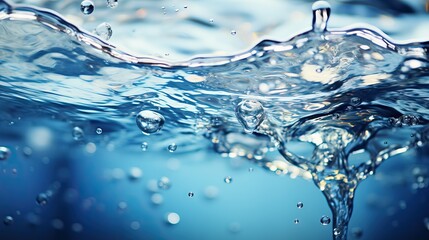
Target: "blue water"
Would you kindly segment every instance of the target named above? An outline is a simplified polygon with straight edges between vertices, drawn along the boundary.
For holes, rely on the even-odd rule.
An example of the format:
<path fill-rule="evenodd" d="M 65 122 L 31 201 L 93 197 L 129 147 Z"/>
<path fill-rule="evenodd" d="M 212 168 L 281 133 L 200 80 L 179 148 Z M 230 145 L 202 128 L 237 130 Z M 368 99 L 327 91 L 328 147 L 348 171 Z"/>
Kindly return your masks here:
<path fill-rule="evenodd" d="M 429 99 L 428 44 L 423 25 L 428 21 L 424 11 L 417 4 L 406 1 L 387 5 L 383 2 L 333 3 L 331 21 L 327 8 L 311 9 L 311 2 L 242 3 L 120 2 L 117 8 L 109 9 L 103 1 L 95 1 L 95 12 L 86 16 L 81 13 L 79 2 L 23 1 L 43 8 L 0 1 L 0 146 L 11 153 L 1 161 L 0 188 L 0 216 L 4 221 L 0 234 L 5 239 L 285 239 L 417 239 L 426 239 L 429 235 L 429 212 L 427 208 L 428 185 Z M 165 122 L 159 132 L 145 135 L 136 124 L 136 116 L 143 110 L 151 110 L 163 116 Z M 109 22 L 113 30 L 112 38 L 106 41 L 90 32 L 101 22 Z M 393 40 L 376 27 L 361 24 L 339 29 L 330 27 L 368 20 L 375 21 L 391 36 L 405 41 Z M 162 177 L 170 178 L 171 186 L 168 190 L 156 185 Z M 174 225 L 167 216 L 170 211 L 180 215 L 180 222 Z M 47 204 L 37 204 L 36 199 L 40 193 L 48 195 Z M 319 222 L 324 214 L 332 220 L 326 227 Z M 177 144 L 177 151 L 167 151 L 170 144 Z M 305 203 L 302 209 L 295 207 L 298 202 Z M 283 39 L 291 36 L 287 41 L 261 39 Z M 223 180 L 231 176 L 230 184 Z"/>

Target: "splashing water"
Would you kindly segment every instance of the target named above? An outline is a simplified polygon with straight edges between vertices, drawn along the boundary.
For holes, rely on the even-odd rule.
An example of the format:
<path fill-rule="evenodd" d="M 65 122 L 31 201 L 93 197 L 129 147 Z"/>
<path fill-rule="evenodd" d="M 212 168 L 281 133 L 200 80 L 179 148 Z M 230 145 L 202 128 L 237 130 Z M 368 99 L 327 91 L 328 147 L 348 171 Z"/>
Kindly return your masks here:
<path fill-rule="evenodd" d="M 352 214 L 354 194 L 359 183 L 373 173 L 385 160 L 414 148 L 427 148 L 429 140 L 429 105 L 427 99 L 429 93 L 428 42 L 396 44 L 379 31 L 371 27 L 327 30 L 331 10 L 328 3 L 320 1 L 313 4 L 312 29 L 283 42 L 264 40 L 245 53 L 230 56 L 202 57 L 176 63 L 145 57 L 138 57 L 125 53 L 69 23 L 52 12 L 28 7 L 12 6 L 0 0 L 0 72 L 0 98 L 2 111 L 30 116 L 40 114 L 38 105 L 49 105 L 45 113 L 61 113 L 60 119 L 72 122 L 97 121 L 103 128 L 103 133 L 124 131 L 127 139 L 163 132 L 170 136 L 159 135 L 158 141 L 175 142 L 167 147 L 167 151 L 186 151 L 186 144 L 193 145 L 181 138 L 200 129 L 213 145 L 214 151 L 229 156 L 239 156 L 263 163 L 264 168 L 278 172 L 286 171 L 284 162 L 275 161 L 268 156 L 269 152 L 278 151 L 287 162 L 297 167 L 303 174 L 308 173 L 327 200 L 332 212 L 332 232 L 334 239 L 346 239 L 349 222 Z M 108 41 L 113 30 L 105 25 L 97 27 L 97 35 Z M 80 142 L 88 131 L 73 125 L 71 137 Z M 297 142 L 305 144 L 310 156 L 302 156 L 290 145 Z M 156 186 L 164 191 L 172 188 L 169 177 L 161 177 Z M 83 1 L 81 7 L 83 14 L 92 14 L 95 5 L 89 1 Z M 366 153 L 370 158 L 358 163 L 349 161 L 350 156 Z M 178 213 L 168 213 L 167 222 L 175 226 L 180 220 Z M 145 152 L 149 146 L 147 142 L 130 140 L 126 143 L 137 144 Z M 331 218 L 324 216 L 319 220 L 322 225 L 331 224 Z M 3 159 L 7 159 L 11 152 L 2 146 Z M 118 1 L 106 1 L 110 7 L 115 7 Z M 4 44 L 9 37 L 17 40 L 11 44 Z M 40 36 L 58 40 L 54 42 L 44 41 Z M 232 183 L 232 177 L 226 176 L 223 182 Z M 102 76 L 103 80 L 96 80 L 90 76 Z M 389 139 L 391 144 L 384 144 L 384 139 Z M 195 193 L 189 192 L 188 196 L 193 197 Z M 296 207 L 303 208 L 301 201 Z M 236 30 L 230 34 L 238 36 Z M 171 136 L 182 136 L 173 140 Z"/>

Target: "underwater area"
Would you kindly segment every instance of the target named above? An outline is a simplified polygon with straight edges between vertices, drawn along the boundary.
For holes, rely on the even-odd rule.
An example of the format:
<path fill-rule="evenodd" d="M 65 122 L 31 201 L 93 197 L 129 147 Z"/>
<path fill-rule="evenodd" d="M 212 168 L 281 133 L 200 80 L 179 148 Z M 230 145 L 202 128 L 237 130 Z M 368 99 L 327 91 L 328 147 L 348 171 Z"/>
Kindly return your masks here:
<path fill-rule="evenodd" d="M 142 1 L 120 0 L 20 0 L 0 2 L 0 239 L 237 239 L 335 239 L 402 239 L 429 240 L 429 56 L 429 0 L 340 0 L 332 1 L 288 0 L 199 0 L 158 0 Z"/>

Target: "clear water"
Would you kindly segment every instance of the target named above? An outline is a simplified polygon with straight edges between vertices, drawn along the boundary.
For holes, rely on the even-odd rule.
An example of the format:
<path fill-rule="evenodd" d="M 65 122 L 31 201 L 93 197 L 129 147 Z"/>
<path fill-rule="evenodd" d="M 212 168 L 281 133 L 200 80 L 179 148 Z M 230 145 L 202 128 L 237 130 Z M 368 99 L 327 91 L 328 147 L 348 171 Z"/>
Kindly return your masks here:
<path fill-rule="evenodd" d="M 235 12 L 224 6 L 216 6 L 212 17 L 203 7 L 211 4 L 151 3 L 146 6 L 118 1 L 114 9 L 106 3 L 94 1 L 94 12 L 85 16 L 76 2 L 40 2 L 41 6 L 59 11 L 64 17 L 46 9 L 0 2 L 0 78 L 1 124 L 0 147 L 2 194 L 11 197 L 0 206 L 4 222 L 4 238 L 31 236 L 33 230 L 17 232 L 18 224 L 31 223 L 43 238 L 88 239 L 102 236 L 159 239 L 197 239 L 208 232 L 215 239 L 257 239 L 267 235 L 280 240 L 280 232 L 251 231 L 260 224 L 265 229 L 288 227 L 294 239 L 314 239 L 322 235 L 333 239 L 362 238 L 359 226 L 349 231 L 357 185 L 369 181 L 383 163 L 402 156 L 411 159 L 401 165 L 394 165 L 386 174 L 393 174 L 397 166 L 403 167 L 402 175 L 416 197 L 425 195 L 428 184 L 429 100 L 428 42 L 415 40 L 399 44 L 374 27 L 364 25 L 339 29 L 332 29 L 329 21 L 331 9 L 321 1 L 303 13 L 310 20 L 293 31 L 303 32 L 286 41 L 262 40 L 251 36 L 245 26 L 227 26 L 226 19 L 235 22 L 234 17 L 248 19 L 261 32 L 268 31 L 257 4 L 243 6 Z M 148 33 L 157 32 L 163 15 L 187 30 L 179 34 L 178 42 L 166 37 L 137 38 L 133 34 L 145 20 Z M 372 9 L 368 6 L 361 18 L 418 11 L 408 2 L 389 6 L 377 1 Z M 275 182 L 270 174 L 312 180 L 322 192 L 317 201 L 315 195 L 299 191 L 292 194 L 294 188 L 311 184 L 303 182 Z M 428 236 L 425 223 L 428 213 L 426 209 L 419 214 L 404 215 L 420 225 L 414 236 L 423 239 Z M 283 222 L 283 218 L 276 215 L 287 197 L 292 213 L 282 225 L 263 225 L 256 220 Z M 222 37 L 192 36 L 202 30 L 222 28 Z M 93 35 L 70 22 L 94 24 Z M 405 39 L 422 38 L 418 23 Z M 139 57 L 122 51 L 158 52 L 150 57 Z M 240 204 L 250 200 L 264 205 L 240 209 Z M 370 230 L 362 236 L 372 239 L 383 231 Z M 386 31 L 400 36 L 400 23 Z M 400 209 L 408 209 L 405 200 L 394 198 Z M 404 230 L 406 225 L 394 219 L 392 225 Z M 237 51 L 256 41 L 261 41 L 246 51 Z M 339 11 L 352 15 L 360 7 Z M 414 18 L 402 19 L 406 23 L 423 17 L 416 13 Z M 200 231 L 190 231 L 192 224 L 199 224 Z M 192 215 L 194 207 L 206 215 Z M 290 10 L 290 14 L 298 21 L 300 14 Z M 201 53 L 217 55 L 210 57 L 194 57 Z M 277 204 L 263 203 L 264 198 L 272 199 Z M 125 22 L 125 26 L 115 28 L 116 21 Z M 214 229 L 225 224 L 226 233 Z M 386 207 L 389 216 L 398 212 Z M 375 203 L 383 202 L 382 196 L 376 196 Z M 219 196 L 220 189 L 227 201 L 223 202 Z M 345 6 L 338 4 L 333 9 L 343 10 Z M 107 228 L 106 233 L 99 233 L 97 229 Z M 240 37 L 248 42 L 234 42 Z M 97 224 L 101 219 L 107 219 L 105 224 Z M 307 4 L 293 6 L 298 10 Z M 283 29 L 274 23 L 272 29 Z M 343 17 L 345 22 L 356 19 Z M 283 13 L 273 13 L 275 19 Z M 188 13 L 194 6 L 198 11 Z M 26 201 L 18 199 L 22 193 Z M 299 214 L 307 209 L 307 215 Z"/>

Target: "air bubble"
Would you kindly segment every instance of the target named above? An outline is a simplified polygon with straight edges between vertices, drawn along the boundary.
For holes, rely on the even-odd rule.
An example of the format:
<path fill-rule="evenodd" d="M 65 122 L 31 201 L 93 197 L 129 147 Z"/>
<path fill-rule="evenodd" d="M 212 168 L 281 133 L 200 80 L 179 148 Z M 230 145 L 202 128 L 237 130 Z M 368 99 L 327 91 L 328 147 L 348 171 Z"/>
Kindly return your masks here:
<path fill-rule="evenodd" d="M 79 127 L 74 127 L 72 131 L 72 135 L 74 140 L 77 141 L 82 140 L 84 136 L 84 131 Z"/>
<path fill-rule="evenodd" d="M 173 143 L 171 144 L 167 147 L 167 150 L 170 152 L 175 152 L 177 149 L 177 145 L 174 143 Z"/>
<path fill-rule="evenodd" d="M 111 38 L 113 32 L 112 29 L 111 25 L 109 23 L 103 22 L 96 27 L 94 31 L 96 35 L 97 35 L 103 39 L 107 41 L 108 40 Z"/>
<path fill-rule="evenodd" d="M 190 198 L 194 197 L 194 193 L 193 192 L 189 192 L 188 195 L 188 197 L 192 197 Z"/>
<path fill-rule="evenodd" d="M 294 219 L 294 223 L 297 224 L 299 224 L 299 219 Z"/>
<path fill-rule="evenodd" d="M 326 225 L 330 224 L 331 220 L 329 217 L 324 215 L 320 220 L 320 221 L 322 225 Z"/>
<path fill-rule="evenodd" d="M 139 179 L 143 176 L 143 172 L 140 168 L 136 167 L 132 167 L 129 171 L 129 179 L 135 181 Z"/>
<path fill-rule="evenodd" d="M 301 209 L 302 207 L 303 209 L 303 205 L 304 206 L 302 202 L 298 202 L 297 204 L 297 208 Z"/>
<path fill-rule="evenodd" d="M 107 6 L 111 8 L 116 8 L 118 5 L 118 0 L 107 0 Z"/>
<path fill-rule="evenodd" d="M 180 221 L 180 217 L 177 213 L 173 212 L 169 213 L 167 215 L 167 222 L 172 225 L 178 224 Z"/>
<path fill-rule="evenodd" d="M 164 117 L 160 114 L 156 112 L 148 110 L 144 110 L 144 111 L 139 112 L 136 118 L 136 123 L 137 125 L 144 134 L 149 135 L 157 132 L 161 130 L 163 126 L 165 121 Z"/>
<path fill-rule="evenodd" d="M 230 176 L 228 176 L 224 178 L 224 182 L 228 184 L 230 184 L 232 181 L 232 177 Z"/>
<path fill-rule="evenodd" d="M 99 135 L 103 133 L 101 132 L 103 132 L 101 128 L 97 128 L 96 131 L 96 133 Z"/>
<path fill-rule="evenodd" d="M 327 25 L 330 15 L 331 8 L 329 3 L 325 1 L 316 1 L 312 6 L 313 13 L 312 28 L 314 32 L 322 32 L 326 31 L 327 27 Z"/>
<path fill-rule="evenodd" d="M 341 233 L 340 229 L 336 228 L 334 228 L 333 233 L 336 237 L 337 236 L 341 234 Z"/>
<path fill-rule="evenodd" d="M 13 224 L 14 220 L 12 216 L 6 216 L 3 221 L 4 225 L 8 226 Z"/>
<path fill-rule="evenodd" d="M 38 205 L 42 206 L 46 205 L 48 201 L 48 197 L 47 194 L 43 193 L 41 193 L 36 197 L 36 201 Z"/>
<path fill-rule="evenodd" d="M 167 177 L 161 177 L 158 181 L 158 186 L 160 189 L 167 190 L 171 188 L 171 183 L 169 178 Z"/>
<path fill-rule="evenodd" d="M 147 142 L 143 142 L 141 145 L 141 150 L 143 151 L 147 151 L 148 147 L 148 143 Z"/>
<path fill-rule="evenodd" d="M 352 97 L 350 100 L 350 104 L 353 106 L 359 106 L 361 103 L 362 102 L 360 98 L 358 97 Z"/>
<path fill-rule="evenodd" d="M 2 146 L 0 146 L 0 160 L 3 161 L 8 159 L 11 154 L 10 150 L 6 147 Z"/>
<path fill-rule="evenodd" d="M 265 115 L 264 109 L 261 103 L 255 100 L 242 100 L 237 106 L 235 110 L 236 117 L 247 133 L 252 133 L 261 124 L 264 119 Z"/>
<path fill-rule="evenodd" d="M 231 35 L 236 35 L 238 33 L 234 30 L 231 30 L 230 34 L 231 32 Z"/>
<path fill-rule="evenodd" d="M 88 0 L 85 0 L 81 2 L 81 12 L 86 15 L 87 15 L 91 14 L 94 10 L 94 4 L 93 2 Z"/>
<path fill-rule="evenodd" d="M 163 199 L 162 195 L 158 193 L 154 193 L 151 197 L 151 202 L 155 205 L 159 205 L 163 203 Z"/>

